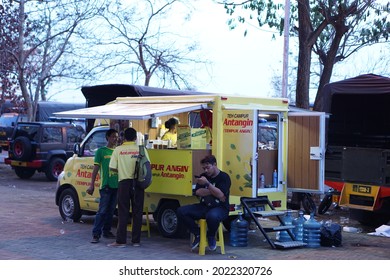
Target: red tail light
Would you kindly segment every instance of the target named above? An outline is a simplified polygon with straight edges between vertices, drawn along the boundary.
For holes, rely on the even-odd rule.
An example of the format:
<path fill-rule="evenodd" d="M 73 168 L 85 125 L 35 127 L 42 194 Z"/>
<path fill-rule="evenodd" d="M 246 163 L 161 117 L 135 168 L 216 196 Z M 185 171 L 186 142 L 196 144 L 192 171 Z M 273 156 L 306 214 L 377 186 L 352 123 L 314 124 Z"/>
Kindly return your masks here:
<path fill-rule="evenodd" d="M 229 204 L 229 210 L 230 212 L 234 212 L 236 209 L 236 205 L 234 204 Z"/>
<path fill-rule="evenodd" d="M 275 207 L 281 207 L 281 200 L 275 200 L 277 201 L 273 201 L 271 202 L 273 206 L 273 207 L 277 208 Z"/>

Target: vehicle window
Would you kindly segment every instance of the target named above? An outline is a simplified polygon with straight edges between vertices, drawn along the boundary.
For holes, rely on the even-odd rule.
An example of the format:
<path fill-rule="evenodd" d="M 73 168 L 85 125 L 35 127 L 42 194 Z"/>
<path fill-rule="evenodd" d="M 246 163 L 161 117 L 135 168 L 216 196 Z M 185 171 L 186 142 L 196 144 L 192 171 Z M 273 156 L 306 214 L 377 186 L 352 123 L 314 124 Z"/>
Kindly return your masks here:
<path fill-rule="evenodd" d="M 60 127 L 44 127 L 43 130 L 42 141 L 40 142 L 45 143 L 62 143 L 63 141 L 62 128 Z"/>
<path fill-rule="evenodd" d="M 257 180 L 257 184 L 259 188 L 270 188 L 275 189 L 279 188 L 277 171 L 279 163 L 278 161 L 278 157 L 280 150 L 278 149 L 279 131 L 278 132 L 279 115 L 277 114 L 266 112 L 260 112 L 258 122 L 258 165 L 257 172 L 258 176 Z"/>
<path fill-rule="evenodd" d="M 10 116 L 4 115 L 6 116 L 1 116 L 0 119 L 0 126 L 7 127 L 9 127 L 15 125 L 17 121 L 18 117 L 16 116 Z"/>
<path fill-rule="evenodd" d="M 264 145 L 266 145 L 270 143 L 271 142 L 277 143 L 277 131 L 276 126 L 264 125 L 260 125 L 259 141 Z"/>
<path fill-rule="evenodd" d="M 15 138 L 21 136 L 23 136 L 29 138 L 30 141 L 38 141 L 38 136 L 39 136 L 38 132 L 39 130 L 39 126 L 33 125 L 25 125 L 23 126 L 19 126 L 16 131 Z"/>
<path fill-rule="evenodd" d="M 105 136 L 106 131 L 99 131 L 97 132 L 96 132 L 85 142 L 83 154 L 85 156 L 94 156 L 97 149 L 106 145 L 107 143 Z"/>
<path fill-rule="evenodd" d="M 67 142 L 70 143 L 76 143 L 81 141 L 84 133 L 84 130 L 80 127 L 76 127 L 76 126 L 74 127 L 69 127 L 67 130 Z"/>

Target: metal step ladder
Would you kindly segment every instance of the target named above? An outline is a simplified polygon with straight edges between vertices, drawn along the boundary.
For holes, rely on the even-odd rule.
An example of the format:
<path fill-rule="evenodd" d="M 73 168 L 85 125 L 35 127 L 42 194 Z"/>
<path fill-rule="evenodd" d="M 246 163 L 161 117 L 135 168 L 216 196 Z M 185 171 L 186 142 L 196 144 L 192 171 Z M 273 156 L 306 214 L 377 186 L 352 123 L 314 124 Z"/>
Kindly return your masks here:
<path fill-rule="evenodd" d="M 255 198 L 247 197 L 241 197 L 241 203 L 243 206 L 244 211 L 244 215 L 249 215 L 272 248 L 275 249 L 281 249 L 296 248 L 306 246 L 306 243 L 296 240 L 292 230 L 295 226 L 286 226 L 282 218 L 281 217 L 285 215 L 285 211 L 277 211 L 269 200 L 267 196 L 259 196 Z M 277 241 L 273 241 L 267 233 L 272 232 L 286 231 L 289 235 L 293 241 L 281 242 Z M 259 218 L 263 218 L 266 217 L 276 217 L 280 223 L 280 225 L 267 227 L 263 227 L 259 222 Z M 268 208 L 265 206 L 267 206 L 272 210 L 264 210 Z"/>

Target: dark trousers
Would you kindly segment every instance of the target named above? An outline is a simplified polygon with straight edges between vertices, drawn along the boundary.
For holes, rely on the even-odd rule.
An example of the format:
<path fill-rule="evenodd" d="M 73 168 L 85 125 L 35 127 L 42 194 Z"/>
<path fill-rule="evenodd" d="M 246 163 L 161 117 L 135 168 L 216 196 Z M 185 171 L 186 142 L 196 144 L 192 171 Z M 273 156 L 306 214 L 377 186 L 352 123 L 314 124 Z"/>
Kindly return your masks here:
<path fill-rule="evenodd" d="M 132 179 L 127 179 L 119 182 L 118 185 L 118 218 L 117 235 L 116 242 L 122 244 L 126 244 L 127 240 L 127 227 L 130 215 L 130 205 L 131 203 L 132 221 L 132 243 L 139 243 L 140 241 L 143 214 L 144 196 L 144 190 L 139 188 L 135 189 L 134 187 L 134 183 Z"/>
<path fill-rule="evenodd" d="M 195 204 L 182 206 L 177 209 L 177 215 L 180 220 L 184 223 L 191 233 L 195 235 L 199 235 L 200 231 L 196 221 L 200 219 L 206 219 L 207 226 L 208 230 L 207 233 L 207 237 L 214 237 L 218 229 L 219 223 L 227 218 L 229 212 L 227 208 L 221 207 L 210 208 L 200 202 L 199 204 Z"/>
<path fill-rule="evenodd" d="M 114 212 L 116 208 L 117 200 L 117 189 L 109 188 L 108 186 L 104 186 L 100 191 L 99 189 L 100 197 L 99 208 L 97 213 L 95 217 L 93 230 L 92 232 L 93 236 L 97 236 L 100 237 L 102 233 L 106 234 L 111 231 L 112 224 Z"/>

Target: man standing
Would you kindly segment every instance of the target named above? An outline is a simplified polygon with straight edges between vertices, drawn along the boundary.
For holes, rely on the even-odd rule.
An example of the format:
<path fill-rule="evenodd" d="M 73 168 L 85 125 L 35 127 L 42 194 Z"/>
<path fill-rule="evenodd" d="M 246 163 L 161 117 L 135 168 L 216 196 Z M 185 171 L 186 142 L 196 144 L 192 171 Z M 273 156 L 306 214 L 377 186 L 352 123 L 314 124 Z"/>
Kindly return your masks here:
<path fill-rule="evenodd" d="M 118 178 L 117 174 L 110 171 L 109 166 L 110 159 L 116 145 L 118 137 L 118 132 L 113 129 L 109 129 L 106 133 L 107 146 L 99 148 L 95 153 L 94 162 L 94 167 L 89 188 L 85 191 L 90 195 L 92 195 L 94 191 L 94 184 L 99 171 L 101 177 L 99 190 L 100 196 L 99 208 L 96 215 L 92 232 L 93 237 L 92 238 L 91 243 L 98 243 L 102 233 L 104 238 L 115 238 L 114 234 L 111 231 L 113 217 L 117 202 Z"/>
<path fill-rule="evenodd" d="M 200 203 L 182 206 L 177 209 L 178 218 L 187 226 L 189 230 L 195 237 L 191 247 L 194 249 L 199 246 L 200 238 L 200 231 L 196 221 L 205 217 L 207 224 L 207 234 L 209 249 L 214 251 L 216 248 L 216 241 L 215 236 L 221 221 L 225 220 L 228 216 L 229 212 L 229 195 L 231 183 L 231 180 L 228 174 L 220 170 L 217 166 L 216 158 L 212 155 L 210 155 L 201 160 L 201 166 L 204 171 L 197 180 L 196 187 L 194 191 L 196 195 L 200 197 Z"/>
<path fill-rule="evenodd" d="M 140 188 L 135 188 L 134 175 L 137 158 L 139 154 L 139 148 L 136 142 L 137 136 L 136 130 L 132 128 L 127 128 L 124 132 L 124 143 L 120 146 L 116 147 L 114 151 L 109 166 L 111 171 L 118 171 L 118 221 L 116 242 L 109 244 L 108 246 L 121 248 L 126 246 L 127 238 L 127 227 L 131 202 L 133 224 L 132 229 L 132 242 L 133 246 L 140 246 L 140 242 L 142 222 L 144 199 L 144 190 Z M 148 152 L 145 149 L 146 156 L 149 160 Z"/>

